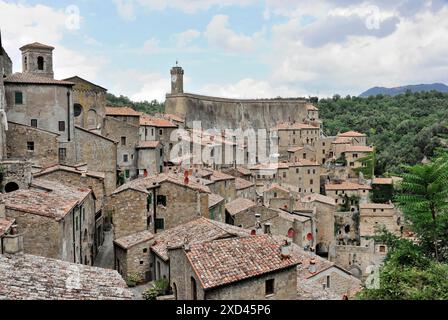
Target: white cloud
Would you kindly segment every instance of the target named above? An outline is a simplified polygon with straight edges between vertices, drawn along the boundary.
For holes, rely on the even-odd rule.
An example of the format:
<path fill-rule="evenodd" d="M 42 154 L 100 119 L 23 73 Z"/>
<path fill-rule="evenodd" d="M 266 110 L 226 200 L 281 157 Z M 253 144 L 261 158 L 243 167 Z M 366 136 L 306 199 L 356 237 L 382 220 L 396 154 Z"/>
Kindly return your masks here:
<path fill-rule="evenodd" d="M 255 49 L 257 42 L 262 40 L 263 32 L 255 33 L 253 35 L 249 36 L 242 34 L 238 34 L 228 27 L 228 23 L 229 17 L 225 15 L 215 15 L 211 20 L 204 33 L 205 38 L 206 38 L 211 46 L 218 48 L 231 53 L 251 52 Z"/>
<path fill-rule="evenodd" d="M 76 74 L 94 81 L 99 71 L 107 62 L 106 58 L 102 57 L 91 57 L 67 48 L 60 44 L 65 35 L 72 35 L 73 31 L 67 28 L 67 19 L 70 19 L 64 9 L 59 10 L 43 5 L 29 5 L 25 3 L 11 3 L 0 0 L 0 20 L 2 23 L 2 40 L 5 47 L 13 62 L 15 72 L 21 72 L 21 53 L 18 48 L 28 43 L 39 42 L 54 46 L 54 64 L 55 78 L 65 78 Z"/>
<path fill-rule="evenodd" d="M 173 41 L 175 42 L 177 47 L 181 47 L 181 48 L 185 47 L 193 41 L 200 37 L 202 33 L 194 29 L 190 29 L 183 32 L 175 34 L 172 37 Z"/>
<path fill-rule="evenodd" d="M 113 0 L 116 5 L 117 11 L 120 17 L 124 19 L 124 20 L 131 21 L 135 19 L 135 15 L 134 2 L 133 0 Z"/>
<path fill-rule="evenodd" d="M 142 50 L 143 53 L 150 54 L 158 52 L 160 49 L 159 44 L 159 40 L 153 37 L 144 42 L 144 44 Z"/>

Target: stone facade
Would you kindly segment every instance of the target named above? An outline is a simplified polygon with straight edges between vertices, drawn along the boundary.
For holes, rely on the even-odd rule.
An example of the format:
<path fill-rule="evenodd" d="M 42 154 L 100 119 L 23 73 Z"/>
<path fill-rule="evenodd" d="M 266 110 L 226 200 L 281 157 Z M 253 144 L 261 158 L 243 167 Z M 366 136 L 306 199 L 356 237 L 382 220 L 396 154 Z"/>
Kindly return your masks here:
<path fill-rule="evenodd" d="M 140 177 L 157 174 L 162 172 L 163 170 L 164 157 L 163 148 L 162 144 L 159 143 L 151 144 L 140 142 L 137 146 L 137 166 L 139 178 Z"/>
<path fill-rule="evenodd" d="M 31 161 L 35 166 L 45 167 L 52 166 L 59 163 L 58 150 L 59 144 L 58 139 L 59 135 L 55 133 L 25 125 L 11 122 L 8 122 L 7 141 L 7 152 L 8 158 L 17 158 Z"/>
<path fill-rule="evenodd" d="M 404 225 L 402 216 L 396 209 L 393 204 L 366 204 L 360 206 L 360 237 L 367 238 L 371 238 L 376 235 L 380 228 L 386 228 L 390 232 L 398 236 L 402 235 L 401 234 L 402 228 Z"/>
<path fill-rule="evenodd" d="M 1 162 L 1 166 L 4 172 L 1 183 L 1 188 L 2 192 L 9 192 L 14 191 L 18 189 L 27 189 L 32 181 L 32 163 L 28 161 L 8 159 Z"/>
<path fill-rule="evenodd" d="M 105 190 L 105 196 L 111 195 L 116 188 L 117 184 L 117 161 L 116 157 L 117 143 L 113 140 L 86 130 L 80 127 L 76 127 L 76 145 L 77 163 L 84 163 L 87 165 L 88 169 L 92 171 L 103 172 L 105 176 L 104 180 Z"/>
<path fill-rule="evenodd" d="M 90 82 L 77 76 L 75 76 L 64 80 L 75 83 L 73 88 L 74 100 L 74 120 L 76 125 L 89 130 L 94 130 L 98 133 L 101 133 L 103 128 L 103 119 L 105 118 L 106 108 L 106 99 L 107 89 L 104 88 Z"/>

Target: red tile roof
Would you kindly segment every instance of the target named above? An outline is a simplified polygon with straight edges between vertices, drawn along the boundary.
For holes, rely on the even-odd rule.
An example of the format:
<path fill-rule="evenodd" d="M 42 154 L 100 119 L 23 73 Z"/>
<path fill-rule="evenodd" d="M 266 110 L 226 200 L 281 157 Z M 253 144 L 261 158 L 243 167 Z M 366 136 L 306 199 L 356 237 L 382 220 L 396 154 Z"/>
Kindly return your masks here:
<path fill-rule="evenodd" d="M 381 184 L 392 185 L 393 183 L 393 178 L 374 178 L 372 182 L 372 184 Z"/>
<path fill-rule="evenodd" d="M 348 132 L 343 133 L 339 134 L 338 133 L 338 137 L 364 137 L 367 135 L 354 131 L 350 131 Z"/>
<path fill-rule="evenodd" d="M 370 186 L 366 185 L 362 185 L 357 183 L 349 182 L 346 181 L 339 184 L 326 184 L 325 187 L 326 190 L 370 190 L 371 188 Z"/>
<path fill-rule="evenodd" d="M 254 207 L 256 207 L 256 204 L 251 200 L 243 198 L 237 198 L 231 202 L 226 204 L 225 208 L 232 216 L 236 214 Z"/>
<path fill-rule="evenodd" d="M 373 152 L 374 150 L 374 148 L 370 146 L 348 146 L 345 151 L 346 152 Z"/>
<path fill-rule="evenodd" d="M 169 120 L 164 119 L 162 118 L 158 118 L 143 114 L 140 118 L 140 125 L 143 126 L 150 126 L 162 128 L 177 128 L 177 125 L 176 125 Z"/>
<path fill-rule="evenodd" d="M 254 186 L 255 184 L 252 182 L 248 181 L 244 179 L 238 178 L 235 179 L 235 184 L 236 190 L 243 190 Z"/>
<path fill-rule="evenodd" d="M 154 239 L 154 235 L 149 231 L 145 230 L 140 232 L 127 236 L 117 239 L 113 242 L 124 249 L 129 249 L 136 245 L 140 244 L 147 241 Z"/>
<path fill-rule="evenodd" d="M 282 258 L 281 253 L 281 242 L 267 235 L 254 236 L 211 241 L 190 245 L 190 249 L 185 253 L 188 260 L 199 279 L 203 289 L 210 289 L 255 277 L 268 273 L 294 267 L 298 265 L 301 261 L 296 257 Z"/>
<path fill-rule="evenodd" d="M 168 254 L 168 247 L 178 247 L 184 244 L 186 240 L 191 244 L 225 238 L 249 236 L 251 231 L 227 224 L 211 220 L 201 217 L 189 222 L 164 231 L 155 235 L 155 241 L 151 249 L 153 251 L 160 257 L 166 261 L 169 259 Z"/>
<path fill-rule="evenodd" d="M 39 76 L 33 74 L 25 73 L 15 73 L 11 75 L 10 75 L 4 79 L 4 83 L 8 83 L 29 84 L 33 84 L 54 85 L 73 86 L 76 85 L 72 82 L 67 81 L 57 80 L 50 78 Z"/>
<path fill-rule="evenodd" d="M 304 196 L 302 199 L 302 202 L 306 203 L 307 202 L 319 202 L 334 206 L 336 205 L 335 201 L 333 198 L 319 194 L 315 193 Z"/>
<path fill-rule="evenodd" d="M 160 141 L 139 141 L 138 145 L 135 147 L 138 149 L 153 149 L 157 148 L 160 144 Z"/>
<path fill-rule="evenodd" d="M 6 234 L 15 222 L 15 220 L 11 218 L 0 218 L 0 237 L 1 237 Z"/>
<path fill-rule="evenodd" d="M 113 107 L 110 106 L 106 107 L 106 115 L 109 116 L 123 116 L 140 117 L 141 115 L 141 113 L 134 110 L 134 109 L 127 107 Z"/>
<path fill-rule="evenodd" d="M 82 202 L 92 191 L 87 188 L 70 187 L 56 182 L 39 179 L 34 179 L 30 189 L 22 189 L 4 195 L 3 197 L 7 209 L 15 210 L 52 218 L 58 221 L 64 218 L 74 207 Z"/>
<path fill-rule="evenodd" d="M 26 49 L 43 49 L 52 50 L 56 49 L 52 46 L 47 45 L 37 42 L 33 42 L 35 43 L 31 43 L 23 46 L 19 49 L 22 51 Z"/>
<path fill-rule="evenodd" d="M 294 153 L 300 151 L 304 149 L 304 147 L 291 147 L 293 148 L 289 148 L 287 151 L 291 153 Z"/>
<path fill-rule="evenodd" d="M 105 177 L 105 173 L 101 172 L 88 171 L 77 169 L 79 168 L 69 166 L 61 165 L 56 165 L 46 168 L 39 172 L 33 174 L 34 177 L 38 177 L 49 174 L 50 173 L 58 171 L 64 171 L 74 173 L 79 175 L 83 175 L 84 174 L 87 176 L 103 180 Z"/>
<path fill-rule="evenodd" d="M 209 208 L 211 208 L 224 201 L 225 199 L 221 196 L 217 194 L 212 193 L 210 194 L 209 195 Z"/>
<path fill-rule="evenodd" d="M 362 204 L 360 205 L 360 209 L 393 209 L 396 207 L 392 204 L 387 204 L 369 203 L 365 203 L 367 204 Z"/>

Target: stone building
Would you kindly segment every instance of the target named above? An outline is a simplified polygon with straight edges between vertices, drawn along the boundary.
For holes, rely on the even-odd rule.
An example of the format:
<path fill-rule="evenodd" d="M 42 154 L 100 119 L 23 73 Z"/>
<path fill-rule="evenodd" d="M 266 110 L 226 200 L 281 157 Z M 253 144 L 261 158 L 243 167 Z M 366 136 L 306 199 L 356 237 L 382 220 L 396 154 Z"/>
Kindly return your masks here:
<path fill-rule="evenodd" d="M 104 173 L 105 196 L 109 196 L 117 187 L 117 158 L 116 158 L 118 142 L 109 138 L 83 128 L 77 126 L 75 127 L 76 141 L 76 160 L 77 164 L 85 164 L 89 171 L 96 172 L 100 172 Z"/>
<path fill-rule="evenodd" d="M 137 168 L 139 177 L 145 177 L 149 175 L 154 175 L 163 172 L 164 157 L 163 146 L 159 141 L 139 141 L 136 147 L 137 151 Z"/>
<path fill-rule="evenodd" d="M 325 185 L 325 191 L 326 195 L 334 199 L 336 204 L 339 208 L 345 204 L 346 206 L 347 198 L 350 202 L 349 206 L 357 206 L 361 204 L 369 202 L 369 192 L 372 188 L 370 186 L 348 181 L 346 181 L 339 183 L 330 183 Z"/>
<path fill-rule="evenodd" d="M 9 255 L 0 255 L 0 296 L 0 300 L 109 300 L 129 300 L 134 298 L 133 293 L 127 288 L 125 283 L 116 271 L 80 265 L 53 259 L 25 254 L 20 253 Z"/>
<path fill-rule="evenodd" d="M 209 211 L 208 197 L 211 192 L 209 188 L 193 181 L 182 180 L 178 175 L 170 174 L 160 174 L 155 176 L 151 176 L 131 181 L 116 189 L 108 202 L 107 210 L 111 212 L 114 226 L 114 234 L 116 239 L 146 230 L 150 230 L 154 233 L 169 229 L 192 220 L 200 216 L 209 217 Z"/>
<path fill-rule="evenodd" d="M 285 300 L 297 298 L 297 266 L 300 262 L 299 259 L 287 253 L 288 247 L 268 235 L 218 240 L 192 244 L 187 243 L 181 246 L 170 248 L 168 254 L 170 261 L 170 282 L 176 299 L 183 300 L 269 300 L 276 299 Z"/>
<path fill-rule="evenodd" d="M 114 246 L 115 268 L 124 279 L 133 278 L 140 279 L 140 282 L 144 282 L 152 280 L 151 267 L 149 258 L 151 247 L 154 243 L 154 236 L 148 229 L 140 232 L 114 240 Z"/>
<path fill-rule="evenodd" d="M 356 169 L 364 166 L 364 164 L 361 160 L 373 152 L 374 152 L 374 148 L 369 146 L 360 146 L 356 145 L 354 146 L 348 146 L 343 153 L 347 162 L 347 165 L 352 169 Z"/>
<path fill-rule="evenodd" d="M 4 254 L 8 250 L 7 243 L 7 242 L 11 236 L 14 236 L 16 232 L 16 228 L 15 219 L 7 217 L 6 215 L 6 211 L 5 204 L 2 198 L 0 198 L 0 254 Z"/>
<path fill-rule="evenodd" d="M 23 124 L 16 123 L 9 121 L 8 124 L 8 130 L 6 134 L 7 140 L 6 146 L 8 158 L 28 160 L 32 162 L 34 166 L 43 167 L 52 166 L 59 163 L 59 155 L 58 151 L 59 145 L 59 134 L 42 129 Z"/>
<path fill-rule="evenodd" d="M 366 239 L 372 238 L 383 228 L 396 235 L 401 236 L 404 226 L 404 222 L 402 216 L 392 203 L 386 204 L 367 203 L 360 205 L 360 237 Z"/>
<path fill-rule="evenodd" d="M 213 193 L 209 194 L 209 219 L 221 222 L 225 222 L 225 199 L 219 195 L 217 194 Z"/>
<path fill-rule="evenodd" d="M 88 265 L 92 264 L 95 257 L 94 241 L 95 237 L 95 197 L 91 189 L 85 188 L 71 187 L 55 182 L 35 178 L 28 190 L 18 190 L 4 195 L 6 210 L 6 217 L 15 219 L 18 226 L 18 233 L 23 234 L 24 252 L 56 259 Z"/>
<path fill-rule="evenodd" d="M 9 193 L 15 191 L 19 189 L 27 189 L 31 183 L 32 177 L 32 163 L 29 161 L 18 159 L 6 159 L 1 162 L 1 167 L 3 172 L 1 174 L 1 191 L 5 193 Z"/>
<path fill-rule="evenodd" d="M 163 153 L 168 160 L 171 156 L 170 153 L 173 147 L 173 144 L 177 142 L 176 140 L 172 141 L 176 137 L 172 136 L 174 131 L 178 129 L 178 125 L 175 124 L 171 121 L 163 118 L 159 118 L 143 114 L 140 118 L 140 127 L 139 131 L 140 141 L 159 141 L 162 145 L 163 149 Z"/>
<path fill-rule="evenodd" d="M 365 134 L 354 131 L 348 131 L 350 132 L 341 133 L 336 136 L 339 138 L 346 139 L 350 140 L 350 144 L 354 146 L 366 146 L 367 144 L 367 137 Z"/>
<path fill-rule="evenodd" d="M 73 96 L 74 103 L 73 108 L 75 125 L 79 126 L 88 130 L 92 130 L 98 133 L 102 133 L 103 125 L 103 121 L 106 115 L 106 101 L 107 89 L 92 83 L 78 76 L 74 76 L 63 80 L 75 83 L 73 90 L 74 98 Z"/>
<path fill-rule="evenodd" d="M 117 169 L 124 182 L 131 180 L 137 177 L 137 153 L 136 148 L 139 142 L 139 133 L 140 113 L 128 107 L 106 107 L 106 117 L 104 123 L 104 128 L 103 132 L 105 136 L 115 141 L 118 141 L 117 150 Z"/>
<path fill-rule="evenodd" d="M 4 78 L 12 74 L 12 61 L 4 49 L 2 45 L 1 34 L 0 30 L 0 161 L 6 158 L 6 131 L 8 128 L 7 119 L 5 109 L 6 111 L 6 103 L 4 82 Z"/>
<path fill-rule="evenodd" d="M 298 162 L 302 160 L 310 160 L 308 161 L 316 162 L 316 151 L 313 146 L 308 145 L 304 145 L 306 146 L 300 146 L 292 147 L 287 150 L 288 155 L 287 159 L 288 161 L 293 163 Z"/>
<path fill-rule="evenodd" d="M 255 214 L 254 210 L 257 206 L 256 203 L 249 199 L 242 198 L 238 198 L 225 205 L 226 215 L 226 223 L 237 226 L 244 227 L 239 218 L 239 217 L 249 215 L 255 220 Z"/>
<path fill-rule="evenodd" d="M 257 195 L 255 185 L 253 182 L 240 178 L 236 178 L 235 180 L 236 198 L 244 198 L 254 200 L 256 200 Z"/>
<path fill-rule="evenodd" d="M 354 297 L 362 288 L 360 280 L 355 277 L 348 271 L 342 268 L 336 264 L 311 253 L 304 253 L 302 256 L 302 262 L 299 266 L 297 271 L 298 295 L 300 300 L 343 300 L 345 297 L 349 299 Z"/>
<path fill-rule="evenodd" d="M 306 208 L 315 210 L 315 214 L 314 218 L 316 226 L 316 253 L 323 256 L 328 256 L 329 249 L 331 245 L 335 240 L 335 219 L 334 214 L 336 210 L 336 204 L 334 199 L 330 197 L 319 194 L 311 194 L 301 198 L 301 205 Z"/>
<path fill-rule="evenodd" d="M 104 209 L 106 198 L 105 173 L 90 171 L 83 167 L 72 167 L 60 165 L 56 165 L 45 169 L 33 174 L 33 178 L 43 179 L 48 181 L 52 181 L 66 185 L 69 187 L 86 188 L 92 189 L 95 196 L 95 225 L 94 254 L 95 256 L 98 252 L 98 248 L 104 243 L 104 216 L 105 214 Z"/>
<path fill-rule="evenodd" d="M 150 231 L 143 231 L 130 236 L 118 239 L 114 242 L 115 252 L 115 265 L 117 270 L 125 277 L 135 273 L 141 276 L 142 281 L 150 281 L 165 278 L 170 279 L 170 264 L 168 253 L 168 248 L 174 246 L 181 246 L 187 238 L 190 243 L 197 243 L 240 236 L 249 236 L 249 231 L 222 223 L 201 217 L 175 227 L 153 235 Z"/>
<path fill-rule="evenodd" d="M 223 197 L 226 203 L 228 203 L 236 199 L 236 192 L 235 177 L 226 174 L 219 171 L 213 170 L 205 169 L 203 170 L 211 173 L 209 178 L 212 182 L 209 186 L 211 191 Z"/>
<path fill-rule="evenodd" d="M 313 146 L 315 142 L 319 139 L 321 135 L 321 131 L 320 127 L 303 123 L 292 123 L 279 123 L 275 129 L 278 133 L 278 151 L 281 156 L 287 159 L 288 157 L 288 150 L 295 147 L 302 147 L 308 145 Z"/>
<path fill-rule="evenodd" d="M 59 145 L 58 152 L 59 162 L 69 164 L 73 162 L 75 157 L 74 142 L 73 103 L 73 89 L 74 83 L 67 81 L 54 80 L 53 75 L 53 53 L 54 48 L 49 46 L 38 43 L 31 43 L 20 48 L 22 52 L 22 73 L 17 73 L 7 76 L 4 80 L 6 96 L 6 111 L 9 121 L 30 126 L 35 127 L 59 134 Z"/>

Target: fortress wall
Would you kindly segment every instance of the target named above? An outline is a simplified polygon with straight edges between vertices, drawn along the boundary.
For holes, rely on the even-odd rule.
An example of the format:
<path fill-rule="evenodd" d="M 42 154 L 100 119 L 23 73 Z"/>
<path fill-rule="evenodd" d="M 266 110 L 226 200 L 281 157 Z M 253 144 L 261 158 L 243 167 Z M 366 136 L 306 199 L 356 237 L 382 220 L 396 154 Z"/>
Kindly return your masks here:
<path fill-rule="evenodd" d="M 304 122 L 307 114 L 305 106 L 307 102 L 305 99 L 270 99 L 248 100 L 230 99 L 210 97 L 190 94 L 179 94 L 175 95 L 167 95 L 165 106 L 165 112 L 174 114 L 185 117 L 187 126 L 191 127 L 193 121 L 201 121 L 204 129 L 214 128 L 221 129 L 231 128 L 232 129 L 240 128 L 269 129 L 275 127 L 278 122 L 293 121 Z"/>

